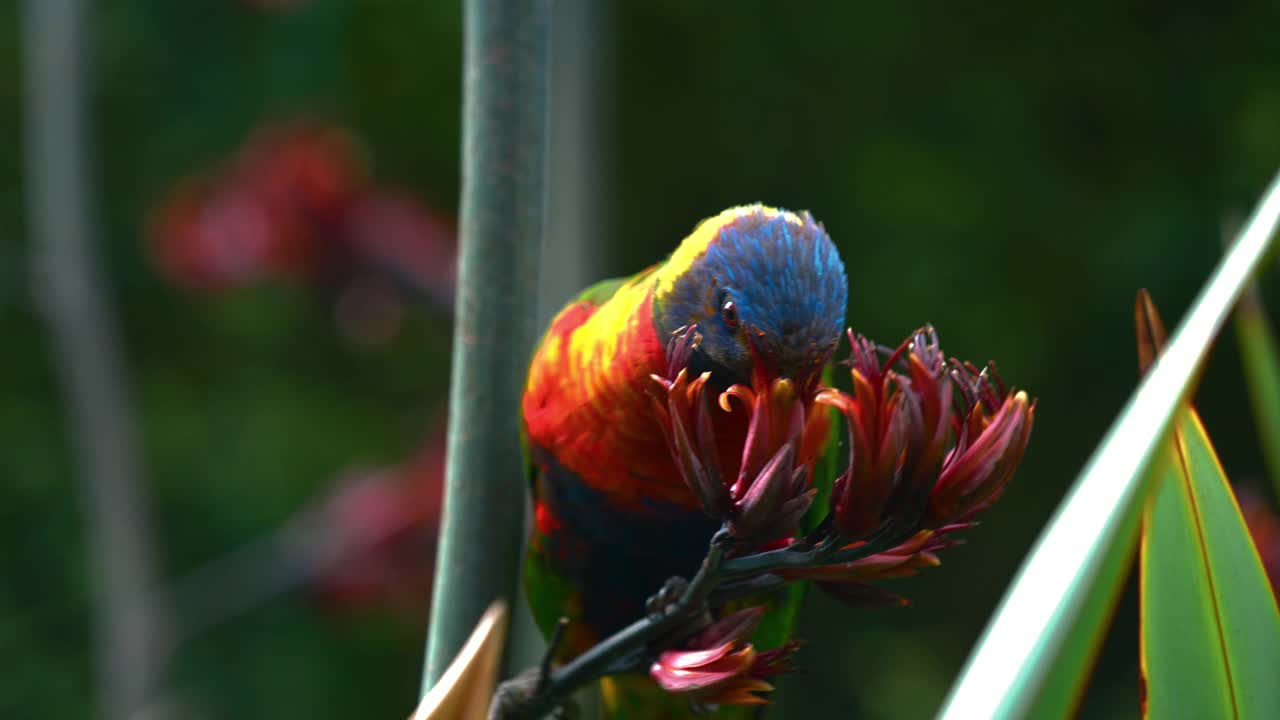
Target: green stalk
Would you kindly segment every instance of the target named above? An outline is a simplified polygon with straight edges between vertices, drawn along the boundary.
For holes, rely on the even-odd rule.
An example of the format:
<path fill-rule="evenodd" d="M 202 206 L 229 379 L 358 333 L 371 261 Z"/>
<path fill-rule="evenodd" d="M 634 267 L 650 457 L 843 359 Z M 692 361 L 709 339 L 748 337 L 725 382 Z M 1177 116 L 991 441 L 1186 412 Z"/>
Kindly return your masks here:
<path fill-rule="evenodd" d="M 951 692 L 940 718 L 1023 718 L 1044 711 L 1057 716 L 1071 712 L 1062 704 L 1082 687 L 1091 652 L 1080 636 L 1096 637 L 1106 619 L 1098 594 L 1116 591 L 1120 580 L 1115 555 L 1133 547 L 1138 527 L 1136 520 L 1150 487 L 1150 468 L 1171 428 L 1176 411 L 1189 396 L 1211 346 L 1236 301 L 1269 250 L 1280 216 L 1280 180 L 1278 176 L 1201 292 L 1168 345 L 1110 429 L 1023 564 Z M 1060 698 L 1057 707 L 1047 708 L 1039 703 L 1047 696 Z"/>
<path fill-rule="evenodd" d="M 423 680 L 423 695 L 446 669 L 485 609 L 496 598 L 514 597 L 524 522 L 524 471 L 518 435 L 519 400 L 533 343 L 539 260 L 544 215 L 550 1 L 466 0 L 464 23 L 465 40 L 460 264 L 452 362 L 445 501 Z"/>
<path fill-rule="evenodd" d="M 1280 349 L 1272 332 L 1256 283 L 1248 287 L 1235 313 L 1235 324 L 1250 401 L 1260 442 L 1271 479 L 1275 498 L 1280 498 Z"/>
<path fill-rule="evenodd" d="M 62 387 L 70 444 L 75 453 L 85 525 L 85 551 L 92 580 L 93 649 L 99 717 L 110 720 L 134 717 L 160 693 L 169 635 L 169 611 L 155 596 L 157 569 L 146 490 L 116 305 L 100 252 L 89 98 L 93 97 L 89 46 L 96 4 L 80 0 L 28 0 L 21 5 L 25 173 L 34 298 L 48 332 L 50 359 Z"/>

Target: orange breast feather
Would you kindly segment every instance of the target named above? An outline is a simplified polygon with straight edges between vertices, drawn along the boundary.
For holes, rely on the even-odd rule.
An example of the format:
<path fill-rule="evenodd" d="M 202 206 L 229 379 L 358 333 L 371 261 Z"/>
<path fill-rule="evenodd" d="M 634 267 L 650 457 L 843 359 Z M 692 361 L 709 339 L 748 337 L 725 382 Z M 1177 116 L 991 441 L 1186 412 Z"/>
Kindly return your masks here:
<path fill-rule="evenodd" d="M 683 504 L 694 500 L 676 473 L 653 415 L 647 387 L 652 373 L 666 372 L 665 345 L 658 338 L 652 319 L 651 287 L 624 286 L 613 299 L 599 307 L 582 301 L 568 307 L 555 318 L 532 362 L 521 409 L 530 440 L 552 454 L 558 462 L 596 489 L 605 491 L 627 506 L 644 498 L 658 498 Z"/>

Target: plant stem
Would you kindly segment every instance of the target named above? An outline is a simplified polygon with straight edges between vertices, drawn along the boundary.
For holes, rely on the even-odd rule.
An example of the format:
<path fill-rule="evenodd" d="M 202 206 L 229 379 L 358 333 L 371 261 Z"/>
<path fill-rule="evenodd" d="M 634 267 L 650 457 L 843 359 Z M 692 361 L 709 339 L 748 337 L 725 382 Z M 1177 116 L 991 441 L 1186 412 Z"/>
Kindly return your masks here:
<path fill-rule="evenodd" d="M 712 607 L 720 607 L 727 603 L 744 598 L 766 594 L 774 591 L 786 585 L 788 581 L 780 576 L 769 574 L 763 574 L 744 580 L 726 582 L 718 586 L 711 594 L 708 599 L 708 604 Z"/>
<path fill-rule="evenodd" d="M 1249 397 L 1257 433 L 1272 483 L 1273 498 L 1280 500 L 1280 409 L 1269 402 L 1280 397 L 1280 380 L 1275 369 L 1280 366 L 1280 349 L 1270 328 L 1270 322 L 1256 280 L 1244 290 L 1234 315 L 1236 334 L 1239 344 L 1243 370 L 1250 390 Z"/>
<path fill-rule="evenodd" d="M 550 0 L 513 3 L 500 0 L 466 0 L 464 24 L 465 41 L 460 264 L 451 378 L 445 504 L 422 689 L 424 695 L 448 665 L 485 609 L 495 598 L 513 598 L 523 531 L 523 465 L 518 433 L 519 400 L 534 335 L 534 315 L 545 200 L 549 28 Z"/>
<path fill-rule="evenodd" d="M 28 214 L 32 239 L 33 288 L 49 332 L 54 365 L 58 368 L 70 416 L 69 424 L 83 482 L 83 505 L 87 531 L 86 542 L 94 584 L 95 663 L 101 716 L 111 719 L 134 716 L 158 688 L 167 615 L 153 599 L 155 564 L 124 373 L 115 315 L 95 250 L 90 153 L 86 115 L 85 3 L 80 0 L 30 0 L 23 4 L 24 94 Z"/>
<path fill-rule="evenodd" d="M 159 688 L 166 625 L 163 607 L 154 601 L 155 564 L 138 459 L 114 311 L 95 252 L 92 177 L 86 115 L 86 5 L 80 0 L 28 0 L 23 6 L 24 82 L 26 95 L 27 202 L 32 241 L 32 285 L 50 334 L 52 358 L 61 376 L 83 483 L 83 508 L 88 527 L 86 541 L 96 593 L 93 603 L 97 684 L 101 715 L 114 720 L 135 715 Z"/>
<path fill-rule="evenodd" d="M 899 529 L 897 524 L 891 522 L 886 524 L 864 543 L 840 551 L 841 543 L 825 541 L 812 546 L 794 545 L 774 550 L 733 558 L 724 562 L 720 571 L 724 579 L 737 579 L 757 576 L 782 570 L 802 568 L 856 561 L 891 548 L 906 540 L 912 534 Z"/>

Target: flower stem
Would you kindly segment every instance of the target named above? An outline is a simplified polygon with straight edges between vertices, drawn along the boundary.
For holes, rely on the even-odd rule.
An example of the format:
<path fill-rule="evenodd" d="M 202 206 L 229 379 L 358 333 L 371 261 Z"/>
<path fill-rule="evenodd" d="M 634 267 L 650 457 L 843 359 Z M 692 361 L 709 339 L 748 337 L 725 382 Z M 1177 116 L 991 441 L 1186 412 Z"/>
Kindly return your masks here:
<path fill-rule="evenodd" d="M 100 249 L 93 161 L 89 111 L 93 97 L 90 41 L 95 35 L 95 5 L 81 0 L 29 0 L 21 4 L 25 126 L 26 192 L 32 259 L 32 290 L 49 335 L 51 360 L 63 389 L 70 445 L 74 448 L 80 477 L 87 552 L 93 587 L 93 660 L 102 719 L 133 718 L 161 692 L 170 634 L 170 611 L 154 593 L 157 583 L 156 545 L 149 516 L 145 481 L 116 307 Z"/>
<path fill-rule="evenodd" d="M 900 524 L 889 521 L 866 542 L 841 550 L 841 542 L 824 541 L 812 546 L 796 545 L 730 559 L 721 564 L 720 572 L 724 579 L 736 579 L 761 575 L 787 569 L 795 569 L 856 561 L 894 547 L 910 537 L 914 530 L 905 530 Z"/>

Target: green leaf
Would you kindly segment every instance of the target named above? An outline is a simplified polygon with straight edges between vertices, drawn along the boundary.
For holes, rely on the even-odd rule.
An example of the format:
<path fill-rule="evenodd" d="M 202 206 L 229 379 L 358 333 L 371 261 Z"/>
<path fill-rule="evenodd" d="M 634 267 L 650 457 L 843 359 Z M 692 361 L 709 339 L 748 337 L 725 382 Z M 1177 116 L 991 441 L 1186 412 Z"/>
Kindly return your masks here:
<path fill-rule="evenodd" d="M 1093 649 L 1106 627 L 1107 612 L 1099 612 L 1117 592 L 1123 578 L 1116 556 L 1131 549 L 1152 473 L 1148 472 L 1215 339 L 1235 302 L 1268 251 L 1280 216 L 1280 179 L 1275 178 L 1264 198 L 1197 298 L 1163 354 L 1133 394 L 1030 553 L 956 683 L 940 715 L 945 718 L 1011 718 L 1068 715 L 1088 673 Z M 1056 698 L 1055 704 L 1043 703 L 1046 698 Z"/>
<path fill-rule="evenodd" d="M 1246 292 L 1234 314 L 1234 323 L 1240 347 L 1243 369 L 1249 388 L 1249 395 L 1261 444 L 1276 495 L 1280 498 L 1280 351 L 1255 287 L 1251 286 Z"/>
<path fill-rule="evenodd" d="M 1141 560 L 1141 652 L 1145 692 L 1144 711 L 1148 717 L 1280 718 L 1280 684 L 1275 681 L 1280 662 L 1280 614 L 1257 552 L 1213 448 L 1194 409 L 1183 411 L 1159 467 L 1161 479 L 1145 515 Z"/>
<path fill-rule="evenodd" d="M 1141 572 L 1141 631 L 1144 713 L 1156 717 L 1280 717 L 1280 692 L 1270 676 L 1280 662 L 1280 618 L 1271 587 L 1228 482 L 1195 410 L 1188 405 L 1181 413 L 1157 470 L 1159 485 L 1144 515 Z M 1164 345 L 1164 327 L 1148 294 L 1142 292 L 1137 309 L 1140 366 L 1146 370 Z"/>

